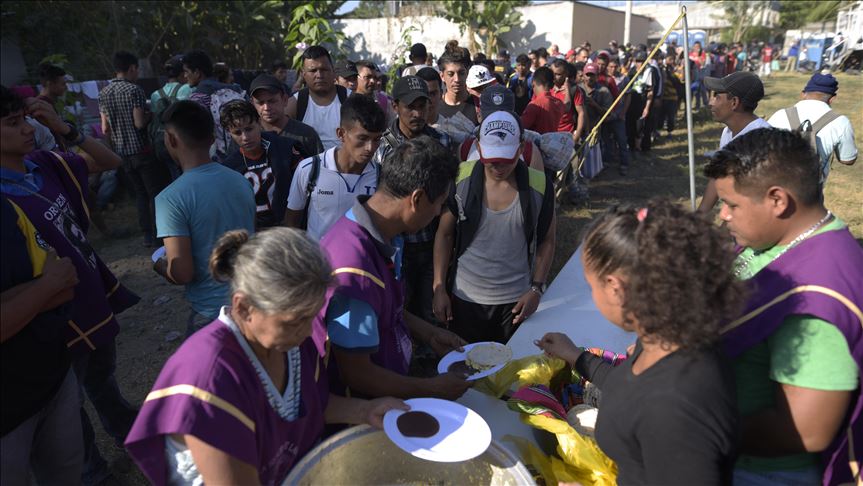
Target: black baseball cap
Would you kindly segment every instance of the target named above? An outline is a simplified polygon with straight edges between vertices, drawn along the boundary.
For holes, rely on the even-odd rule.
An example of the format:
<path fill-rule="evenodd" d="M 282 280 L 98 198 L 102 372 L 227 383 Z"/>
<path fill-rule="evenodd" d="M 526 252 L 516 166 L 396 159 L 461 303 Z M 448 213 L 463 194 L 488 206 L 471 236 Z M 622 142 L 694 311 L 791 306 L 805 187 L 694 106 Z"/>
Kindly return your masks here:
<path fill-rule="evenodd" d="M 410 104 L 417 99 L 421 97 L 429 98 L 428 86 L 425 80 L 413 75 L 408 75 L 397 80 L 393 88 L 392 93 L 393 99 L 401 103 Z"/>
<path fill-rule="evenodd" d="M 763 83 L 757 75 L 748 71 L 738 71 L 730 74 L 722 78 L 706 77 L 704 81 L 705 85 L 709 90 L 717 92 L 728 93 L 741 99 L 745 105 L 754 106 L 764 97 L 764 90 Z"/>
<path fill-rule="evenodd" d="M 503 110 L 511 112 L 515 112 L 515 97 L 512 91 L 500 85 L 491 85 L 482 91 L 480 98 L 480 112 L 483 119 L 487 118 L 492 113 Z"/>
<path fill-rule="evenodd" d="M 285 92 L 285 85 L 274 76 L 266 73 L 258 76 L 253 80 L 250 86 L 249 95 L 253 96 L 256 91 L 260 89 L 266 89 L 272 92 Z"/>
<path fill-rule="evenodd" d="M 417 43 L 412 45 L 410 49 L 410 58 L 421 57 L 427 57 L 427 50 L 425 45 L 421 43 Z"/>
<path fill-rule="evenodd" d="M 347 78 L 358 76 L 358 71 L 354 62 L 349 60 L 341 60 L 337 61 L 334 67 L 334 72 L 338 77 Z"/>

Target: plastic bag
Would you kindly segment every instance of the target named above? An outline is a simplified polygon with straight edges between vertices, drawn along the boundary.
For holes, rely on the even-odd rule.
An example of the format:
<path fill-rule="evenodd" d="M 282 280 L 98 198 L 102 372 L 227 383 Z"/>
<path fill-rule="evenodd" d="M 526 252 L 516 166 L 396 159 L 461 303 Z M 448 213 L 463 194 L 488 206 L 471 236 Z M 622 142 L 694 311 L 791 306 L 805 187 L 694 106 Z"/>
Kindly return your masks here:
<path fill-rule="evenodd" d="M 528 462 L 533 461 L 534 467 L 541 473 L 547 484 L 557 484 L 561 482 L 577 482 L 585 486 L 611 486 L 615 484 L 617 472 L 616 466 L 601 450 L 593 439 L 580 435 L 566 420 L 559 420 L 540 415 L 531 415 L 521 414 L 521 420 L 529 425 L 549 432 L 555 435 L 558 442 L 557 453 L 560 458 L 546 456 L 540 451 L 525 441 L 517 441 L 516 446 Z M 557 389 L 561 383 L 567 383 L 578 377 L 574 376 L 563 360 L 539 354 L 511 361 L 495 374 L 478 381 L 474 389 L 499 398 L 510 389 L 535 384 L 545 385 L 552 389 Z"/>
<path fill-rule="evenodd" d="M 535 143 L 540 150 L 543 158 L 543 164 L 545 168 L 556 172 L 562 170 L 569 164 L 573 154 L 574 144 L 571 133 L 567 132 L 551 132 L 542 134 L 529 130 L 524 130 L 525 140 Z"/>
<path fill-rule="evenodd" d="M 566 364 L 562 359 L 549 357 L 543 354 L 539 354 L 510 361 L 500 370 L 492 375 L 477 381 L 475 389 L 491 396 L 499 398 L 512 388 L 516 389 L 529 384 L 541 384 L 550 385 L 554 377 L 565 368 Z"/>
<path fill-rule="evenodd" d="M 580 172 L 585 179 L 591 179 L 600 173 L 604 169 L 600 145 L 596 144 L 589 147 L 585 156 L 585 160 Z"/>

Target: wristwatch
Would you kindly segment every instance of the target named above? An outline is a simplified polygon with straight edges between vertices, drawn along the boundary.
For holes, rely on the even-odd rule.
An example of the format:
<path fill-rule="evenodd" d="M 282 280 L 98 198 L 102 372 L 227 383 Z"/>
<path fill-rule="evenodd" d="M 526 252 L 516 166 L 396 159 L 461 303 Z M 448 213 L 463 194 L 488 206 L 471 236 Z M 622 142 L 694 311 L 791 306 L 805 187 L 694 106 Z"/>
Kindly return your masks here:
<path fill-rule="evenodd" d="M 537 293 L 541 296 L 543 295 L 546 289 L 546 284 L 543 282 L 535 281 L 531 281 L 530 290 Z"/>
<path fill-rule="evenodd" d="M 83 142 L 85 137 L 83 133 L 79 131 L 75 125 L 67 121 L 66 124 L 70 129 L 68 133 L 62 136 L 71 146 L 76 146 Z"/>

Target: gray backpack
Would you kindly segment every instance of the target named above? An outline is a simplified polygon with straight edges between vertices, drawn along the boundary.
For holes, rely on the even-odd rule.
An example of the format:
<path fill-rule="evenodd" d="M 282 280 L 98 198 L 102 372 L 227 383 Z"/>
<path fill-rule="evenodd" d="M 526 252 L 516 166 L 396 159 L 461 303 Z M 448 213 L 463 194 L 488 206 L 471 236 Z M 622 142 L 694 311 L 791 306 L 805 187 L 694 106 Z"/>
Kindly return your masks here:
<path fill-rule="evenodd" d="M 784 110 L 788 119 L 791 130 L 802 135 L 809 143 L 815 153 L 818 154 L 817 143 L 817 133 L 834 120 L 839 117 L 839 114 L 830 110 L 815 121 L 805 120 L 801 123 L 796 105 Z"/>

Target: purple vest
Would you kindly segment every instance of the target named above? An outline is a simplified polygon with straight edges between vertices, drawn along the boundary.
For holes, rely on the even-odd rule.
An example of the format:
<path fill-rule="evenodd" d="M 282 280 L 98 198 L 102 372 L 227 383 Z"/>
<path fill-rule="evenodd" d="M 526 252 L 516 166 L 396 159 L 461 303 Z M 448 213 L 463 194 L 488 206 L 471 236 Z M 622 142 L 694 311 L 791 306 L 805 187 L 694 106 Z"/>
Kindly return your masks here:
<path fill-rule="evenodd" d="M 728 356 L 736 357 L 769 337 L 789 315 L 810 315 L 835 325 L 845 337 L 850 351 L 859 368 L 863 367 L 863 250 L 847 229 L 823 232 L 808 238 L 760 271 L 750 281 L 753 293 L 741 318 L 728 325 L 723 331 L 723 345 Z M 849 465 L 849 440 L 853 435 L 854 455 L 859 463 L 863 457 L 863 420 L 863 399 L 860 394 L 863 387 L 863 368 L 859 373 L 861 381 L 845 422 L 833 442 L 823 454 L 824 464 L 823 485 L 830 485 L 852 480 Z"/>
<path fill-rule="evenodd" d="M 281 484 L 295 463 L 314 447 L 323 432 L 324 416 L 329 394 L 328 382 L 319 356 L 313 342 L 307 338 L 301 346 L 301 404 L 298 418 L 292 422 L 282 419 L 268 402 L 266 391 L 252 364 L 230 329 L 222 321 L 216 320 L 186 340 L 166 363 L 144 403 L 126 441 L 127 450 L 151 483 L 165 485 L 168 477 L 165 437 L 172 434 L 191 435 L 232 456 L 255 467 L 263 485 Z"/>
<path fill-rule="evenodd" d="M 79 283 L 75 286 L 68 324 L 64 331 L 64 338 L 71 351 L 77 353 L 93 350 L 111 341 L 120 331 L 115 315 L 137 303 L 140 298 L 123 286 L 94 251 L 87 240 L 86 235 L 89 225 L 89 215 L 82 189 L 87 189 L 87 174 L 85 162 L 74 154 L 63 154 L 65 167 L 54 153 L 44 151 L 37 151 L 28 155 L 28 159 L 38 166 L 43 177 L 43 186 L 40 193 L 47 201 L 35 195 L 5 195 L 21 208 L 48 244 L 55 249 L 59 257 L 69 257 L 75 266 Z"/>
<path fill-rule="evenodd" d="M 327 303 L 335 293 L 368 303 L 377 315 L 379 342 L 378 350 L 371 355 L 371 361 L 377 365 L 403 375 L 407 375 L 412 351 L 412 343 L 403 315 L 404 282 L 396 279 L 393 273 L 391 262 L 379 252 L 370 234 L 356 222 L 344 216 L 334 224 L 321 241 L 321 246 L 329 258 L 336 284 L 327 292 Z M 313 337 L 323 355 L 326 336 L 326 311 L 329 306 L 325 305 L 315 320 Z M 336 367 L 328 358 L 332 388 L 335 393 L 343 393 L 344 389 L 339 378 Z"/>

